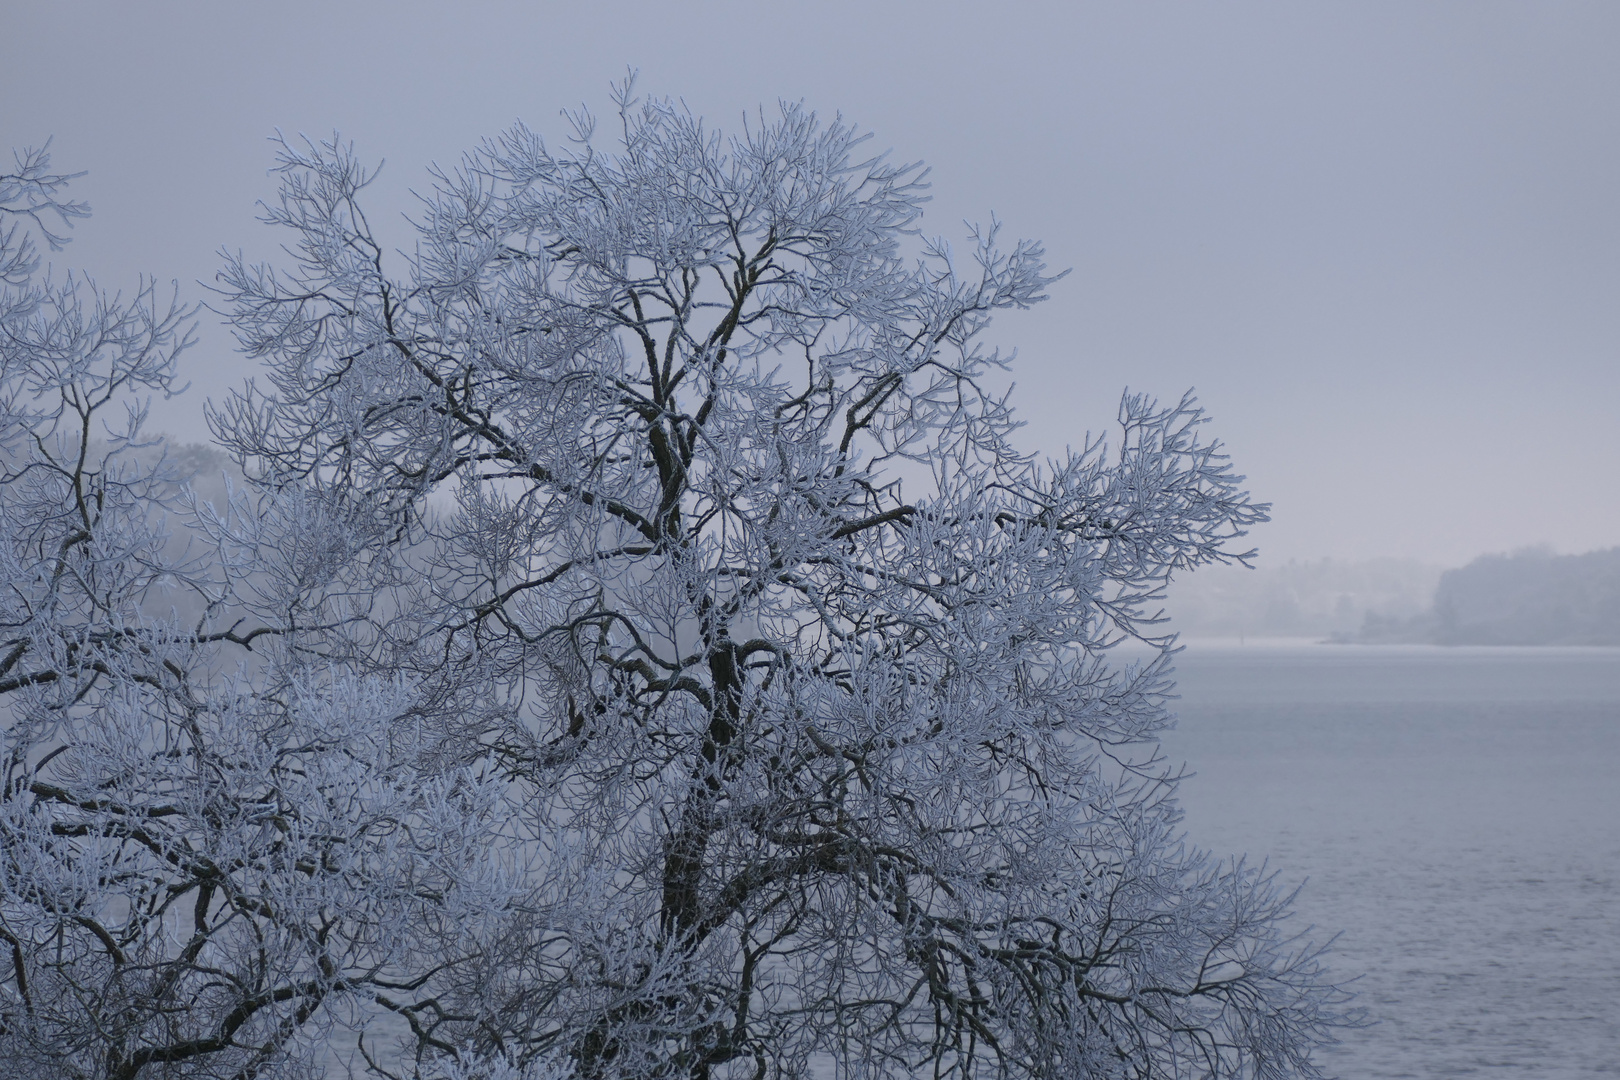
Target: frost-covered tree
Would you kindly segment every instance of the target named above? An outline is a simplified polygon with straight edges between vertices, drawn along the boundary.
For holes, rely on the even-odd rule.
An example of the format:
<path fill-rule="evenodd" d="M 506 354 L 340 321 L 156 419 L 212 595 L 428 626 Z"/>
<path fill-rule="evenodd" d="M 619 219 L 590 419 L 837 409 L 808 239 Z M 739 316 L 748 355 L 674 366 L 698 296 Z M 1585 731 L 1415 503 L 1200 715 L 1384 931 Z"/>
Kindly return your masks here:
<path fill-rule="evenodd" d="M 356 1006 L 412 985 L 434 961 L 504 903 L 506 880 L 480 857 L 501 792 L 473 768 L 424 770 L 418 750 L 421 695 L 408 679 L 362 673 L 321 652 L 328 626 L 347 618 L 333 586 L 367 538 L 365 514 L 339 512 L 314 484 L 256 491 L 218 514 L 196 511 L 159 440 L 143 438 L 141 394 L 172 392 L 192 312 L 161 300 L 149 281 L 121 300 L 80 277 L 42 274 L 40 244 L 59 249 L 63 226 L 87 215 L 42 151 L 28 151 L 0 179 L 0 1073 L 10 1080 L 135 1080 L 309 1076 L 318 1068 L 326 1030 Z"/>
<path fill-rule="evenodd" d="M 284 268 L 231 260 L 220 277 L 224 309 L 269 380 L 213 412 L 215 432 L 260 486 L 313 484 L 391 522 L 365 557 L 391 569 L 388 596 L 334 630 L 326 646 L 348 663 L 425 688 L 432 752 L 445 766 L 494 756 L 522 795 L 515 821 L 530 854 L 524 895 L 482 950 L 387 1004 L 411 1020 L 420 1062 L 452 1061 L 457 1076 L 803 1077 L 830 1061 L 847 1077 L 1273 1077 L 1317 1075 L 1310 1055 L 1341 1017 L 1316 951 L 1283 931 L 1287 902 L 1255 867 L 1213 860 L 1187 845 L 1156 738 L 1168 722 L 1172 646 L 1151 617 L 1172 573 L 1248 555 L 1234 544 L 1265 512 L 1243 492 L 1193 402 L 1124 397 L 1118 434 L 1045 461 L 1014 449 L 1012 412 L 986 379 L 1009 360 L 982 343 L 994 312 L 1040 302 L 1052 281 L 1039 246 L 976 229 L 963 253 L 919 232 L 924 171 L 866 154 L 856 130 L 789 105 L 724 137 L 670 101 L 635 101 L 623 87 L 614 146 L 604 149 L 584 113 L 561 148 L 518 126 L 433 178 L 412 252 L 390 254 L 361 209 L 369 173 L 344 143 L 281 144 L 281 197 L 266 210 L 297 260 Z M 1150 647 L 1147 661 L 1116 664 L 1111 647 L 1127 639 Z"/>

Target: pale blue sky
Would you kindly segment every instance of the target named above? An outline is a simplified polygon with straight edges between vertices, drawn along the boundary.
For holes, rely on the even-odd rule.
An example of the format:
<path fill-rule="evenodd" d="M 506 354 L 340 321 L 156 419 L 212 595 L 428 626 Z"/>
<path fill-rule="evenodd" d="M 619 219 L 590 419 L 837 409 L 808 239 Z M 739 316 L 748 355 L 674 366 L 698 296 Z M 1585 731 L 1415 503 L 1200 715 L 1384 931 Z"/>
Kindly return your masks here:
<path fill-rule="evenodd" d="M 9 4 L 0 43 L 0 145 L 21 147 L 52 136 L 58 166 L 92 171 L 79 187 L 97 212 L 57 264 L 87 267 L 114 286 L 146 270 L 198 297 L 223 245 L 268 254 L 272 236 L 253 222 L 254 201 L 271 193 L 269 132 L 342 133 L 388 164 L 377 190 L 379 209 L 400 209 L 430 160 L 446 161 L 518 118 L 555 135 L 561 106 L 606 106 L 607 83 L 634 65 L 647 92 L 675 94 L 723 127 L 758 103 L 793 98 L 875 130 L 878 144 L 935 166 L 930 228 L 954 236 L 961 218 L 1000 215 L 1009 233 L 1044 239 L 1054 264 L 1075 269 L 1040 309 L 1003 318 L 993 338 L 1021 350 L 1017 378 L 1028 446 L 1055 450 L 1108 420 L 1123 385 L 1171 396 L 1195 385 L 1257 494 L 1276 503 L 1275 521 L 1254 536 L 1268 558 L 1410 556 L 1455 565 L 1479 553 L 1547 541 L 1568 552 L 1620 543 L 1620 6 L 1612 2 L 962 3 L 169 3 L 100 1 Z M 188 364 L 194 392 L 157 410 L 162 427 L 196 438 L 200 403 L 248 374 L 211 322 Z"/>

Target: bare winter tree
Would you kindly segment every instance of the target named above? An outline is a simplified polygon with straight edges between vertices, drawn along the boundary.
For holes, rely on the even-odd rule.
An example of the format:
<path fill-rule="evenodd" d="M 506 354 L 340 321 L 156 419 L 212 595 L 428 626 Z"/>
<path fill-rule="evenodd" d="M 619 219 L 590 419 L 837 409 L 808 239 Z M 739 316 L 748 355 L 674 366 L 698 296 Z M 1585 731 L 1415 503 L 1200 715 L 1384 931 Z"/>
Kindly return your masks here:
<path fill-rule="evenodd" d="M 994 311 L 1041 301 L 1050 282 L 1039 247 L 976 232 L 965 260 L 919 234 L 923 171 L 860 155 L 861 136 L 790 106 L 724 139 L 669 102 L 637 103 L 623 88 L 617 148 L 599 151 L 584 114 L 565 153 L 519 128 L 434 179 L 414 252 L 391 262 L 359 207 L 368 174 L 341 143 L 283 147 L 283 192 L 267 219 L 290 230 L 298 265 L 283 271 L 231 261 L 221 278 L 227 314 L 270 378 L 214 411 L 216 432 L 250 476 L 229 506 L 200 508 L 142 425 L 141 394 L 171 393 L 191 314 L 143 283 L 128 302 L 40 272 L 39 250 L 85 213 L 43 153 L 24 154 L 0 185 L 0 1059 L 19 1078 L 286 1077 L 316 1074 L 332 1027 L 388 1012 L 409 1032 L 403 1057 L 361 1046 L 367 1069 L 463 1080 L 807 1075 L 831 1064 L 848 1076 L 1315 1076 L 1309 1055 L 1343 1017 L 1314 949 L 1281 932 L 1288 901 L 1253 867 L 1212 861 L 1182 842 L 1171 774 L 1157 757 L 1173 648 L 1150 616 L 1172 572 L 1248 555 L 1234 544 L 1263 513 L 1241 490 L 1190 398 L 1166 408 L 1127 394 L 1118 437 L 1042 462 L 1012 448 L 1010 409 L 984 382 L 1005 361 L 979 342 Z M 1122 640 L 1150 647 L 1138 664 L 1109 662 Z"/>
<path fill-rule="evenodd" d="M 192 313 L 160 299 L 149 281 L 123 301 L 80 278 L 42 275 L 39 243 L 60 248 L 62 227 L 88 214 L 37 150 L 0 179 L 0 1074 L 19 1080 L 294 1077 L 317 1070 L 325 1032 L 347 1007 L 414 984 L 409 959 L 458 939 L 445 928 L 478 924 L 467 912 L 499 910 L 506 885 L 479 856 L 500 791 L 467 769 L 423 772 L 414 734 L 421 696 L 407 679 L 369 676 L 320 653 L 325 624 L 342 623 L 348 555 L 369 543 L 365 514 L 337 512 L 315 487 L 281 487 L 216 515 L 194 511 L 158 443 L 141 435 L 141 393 L 171 393 Z"/>
<path fill-rule="evenodd" d="M 1011 412 L 985 381 L 1006 360 L 981 342 L 994 312 L 1040 302 L 1052 281 L 1039 246 L 975 230 L 964 254 L 918 233 L 924 172 L 865 154 L 856 131 L 790 105 L 726 138 L 669 101 L 638 102 L 622 87 L 616 147 L 602 150 L 582 113 L 564 150 L 519 126 L 436 177 L 421 207 L 415 252 L 389 255 L 359 202 L 370 175 L 343 143 L 281 145 L 282 189 L 266 220 L 283 229 L 297 263 L 281 269 L 232 260 L 220 277 L 226 312 L 269 380 L 213 412 L 216 433 L 265 491 L 309 487 L 385 521 L 353 554 L 390 569 L 387 599 L 334 626 L 322 647 L 348 665 L 419 687 L 441 767 L 495 758 L 522 793 L 517 827 L 531 856 L 524 894 L 478 952 L 382 1002 L 411 1021 L 418 1069 L 449 1068 L 456 1076 L 799 1077 L 831 1062 L 847 1077 L 1274 1077 L 1318 1075 L 1310 1054 L 1343 1017 L 1314 949 L 1282 931 L 1287 904 L 1264 873 L 1187 847 L 1155 737 L 1166 727 L 1172 645 L 1150 616 L 1171 573 L 1248 554 L 1233 545 L 1265 512 L 1243 492 L 1190 397 L 1167 406 L 1127 394 L 1117 435 L 1045 462 L 1013 449 Z M 1142 663 L 1111 663 L 1111 646 L 1128 639 L 1151 647 Z"/>

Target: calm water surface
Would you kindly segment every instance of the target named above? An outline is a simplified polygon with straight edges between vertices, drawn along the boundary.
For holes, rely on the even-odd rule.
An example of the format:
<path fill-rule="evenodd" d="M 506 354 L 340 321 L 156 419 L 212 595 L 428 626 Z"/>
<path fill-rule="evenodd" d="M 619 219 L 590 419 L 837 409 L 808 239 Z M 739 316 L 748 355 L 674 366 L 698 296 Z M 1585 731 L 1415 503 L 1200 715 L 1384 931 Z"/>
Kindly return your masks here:
<path fill-rule="evenodd" d="M 1378 1023 L 1347 1035 L 1323 1060 L 1343 1080 L 1394 1077 L 1570 1078 L 1620 1075 L 1620 649 L 1515 649 L 1277 645 L 1240 647 L 1193 643 L 1179 659 L 1180 722 L 1164 749 L 1197 774 L 1182 787 L 1187 831 L 1202 847 L 1268 857 L 1290 883 L 1309 879 L 1297 905 L 1301 921 L 1340 932 L 1334 969 L 1359 974 L 1359 1002 Z"/>

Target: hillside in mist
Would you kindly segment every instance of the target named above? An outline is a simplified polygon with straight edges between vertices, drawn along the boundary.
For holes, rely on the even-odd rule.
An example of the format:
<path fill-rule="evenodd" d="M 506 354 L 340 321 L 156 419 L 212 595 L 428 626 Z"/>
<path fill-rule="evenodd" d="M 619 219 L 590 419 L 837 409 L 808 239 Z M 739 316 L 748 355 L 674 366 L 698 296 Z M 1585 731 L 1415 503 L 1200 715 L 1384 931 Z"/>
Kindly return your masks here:
<path fill-rule="evenodd" d="M 1189 637 L 1317 637 L 1348 643 L 1417 643 L 1451 645 L 1620 645 L 1620 551 L 1619 547 L 1576 555 L 1556 555 L 1546 548 L 1483 556 L 1462 567 L 1448 570 L 1415 561 L 1388 559 L 1352 562 L 1327 559 L 1256 568 L 1219 567 L 1202 570 L 1172 584 L 1166 604 L 1171 627 Z"/>
<path fill-rule="evenodd" d="M 1322 637 L 1357 634 L 1370 617 L 1401 621 L 1418 617 L 1429 610 L 1444 568 L 1412 560 L 1386 559 L 1355 561 L 1325 559 L 1269 565 L 1262 563 L 1252 569 L 1239 566 L 1206 567 L 1171 583 L 1166 603 L 1171 628 L 1189 637 Z"/>
<path fill-rule="evenodd" d="M 1533 549 L 1506 555 L 1487 555 L 1441 575 L 1430 610 L 1417 618 L 1382 617 L 1371 613 L 1355 641 L 1412 641 L 1464 645 L 1620 645 L 1620 547 L 1577 555 L 1556 555 L 1545 549 Z"/>

